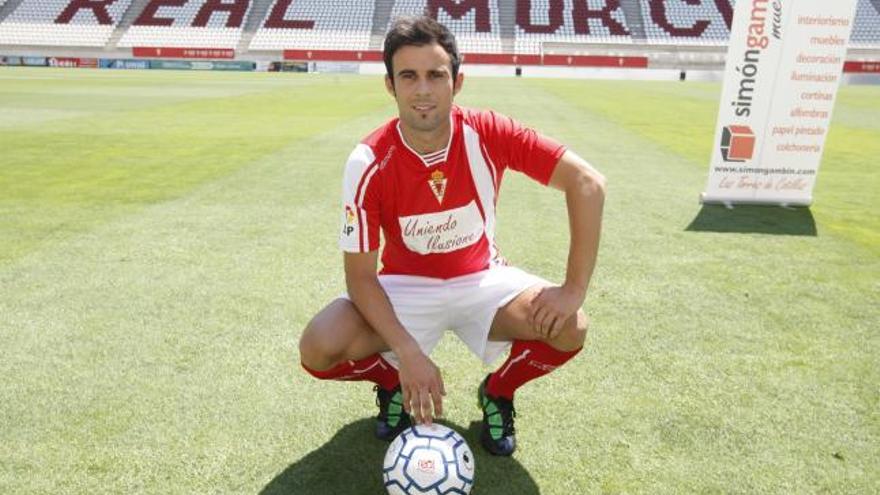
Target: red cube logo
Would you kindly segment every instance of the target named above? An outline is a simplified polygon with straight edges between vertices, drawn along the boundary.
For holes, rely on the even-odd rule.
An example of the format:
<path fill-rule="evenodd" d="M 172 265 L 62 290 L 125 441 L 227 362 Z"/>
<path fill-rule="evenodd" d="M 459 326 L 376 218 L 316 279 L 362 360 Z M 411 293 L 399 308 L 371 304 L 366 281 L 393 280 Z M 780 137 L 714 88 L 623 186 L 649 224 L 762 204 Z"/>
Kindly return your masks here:
<path fill-rule="evenodd" d="M 736 125 L 730 125 L 723 128 L 721 144 L 721 152 L 724 160 L 728 162 L 742 162 L 752 159 L 754 151 L 756 138 L 752 130 L 748 126 Z"/>

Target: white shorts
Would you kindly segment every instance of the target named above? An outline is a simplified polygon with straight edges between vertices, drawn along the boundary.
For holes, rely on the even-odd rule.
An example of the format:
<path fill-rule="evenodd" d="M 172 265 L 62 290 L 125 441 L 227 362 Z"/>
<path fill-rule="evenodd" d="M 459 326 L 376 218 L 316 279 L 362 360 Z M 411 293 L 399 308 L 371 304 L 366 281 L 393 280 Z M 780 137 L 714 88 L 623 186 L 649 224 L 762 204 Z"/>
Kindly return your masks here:
<path fill-rule="evenodd" d="M 488 342 L 491 324 L 499 308 L 505 305 L 525 290 L 535 285 L 551 285 L 546 280 L 511 266 L 494 266 L 487 270 L 445 280 L 434 278 L 406 275 L 379 275 L 379 281 L 389 298 L 398 319 L 416 341 L 425 354 L 429 355 L 440 341 L 446 330 L 451 330 L 465 343 L 468 348 L 486 364 L 490 364 L 509 348 L 510 342 Z M 399 361 L 393 352 L 387 351 L 381 355 L 395 367 L 399 367 Z"/>

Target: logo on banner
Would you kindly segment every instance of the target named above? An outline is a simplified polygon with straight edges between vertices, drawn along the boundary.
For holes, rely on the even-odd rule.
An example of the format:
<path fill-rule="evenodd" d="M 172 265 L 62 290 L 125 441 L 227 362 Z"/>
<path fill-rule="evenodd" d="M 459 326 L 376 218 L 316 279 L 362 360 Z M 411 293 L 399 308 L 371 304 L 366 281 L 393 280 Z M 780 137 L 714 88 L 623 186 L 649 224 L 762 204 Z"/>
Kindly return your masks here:
<path fill-rule="evenodd" d="M 431 179 L 428 181 L 432 191 L 438 201 L 439 204 L 442 204 L 446 189 L 448 179 L 446 179 L 442 171 L 436 169 L 431 175 Z"/>
<path fill-rule="evenodd" d="M 723 159 L 727 162 L 744 162 L 752 159 L 755 147 L 756 139 L 754 133 L 750 127 L 741 125 L 731 125 L 723 128 L 720 148 Z"/>

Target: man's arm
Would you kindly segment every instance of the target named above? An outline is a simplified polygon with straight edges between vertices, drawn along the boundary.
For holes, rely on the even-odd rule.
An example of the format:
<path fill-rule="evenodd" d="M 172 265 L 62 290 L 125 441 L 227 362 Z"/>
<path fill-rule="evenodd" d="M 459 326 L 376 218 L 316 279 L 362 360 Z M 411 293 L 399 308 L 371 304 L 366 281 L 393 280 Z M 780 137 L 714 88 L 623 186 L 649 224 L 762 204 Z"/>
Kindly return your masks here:
<path fill-rule="evenodd" d="M 570 246 L 565 281 L 562 286 L 545 289 L 531 304 L 530 322 L 537 333 L 550 339 L 555 338 L 560 332 L 565 321 L 577 312 L 583 304 L 596 261 L 598 250 L 605 193 L 605 178 L 584 160 L 570 150 L 565 152 L 558 162 L 550 179 L 549 185 L 565 193 L 570 229 Z"/>
<path fill-rule="evenodd" d="M 363 253 L 344 253 L 344 265 L 347 289 L 351 300 L 365 319 L 397 356 L 400 362 L 399 373 L 405 409 L 412 414 L 418 423 L 424 422 L 430 424 L 433 417 L 442 415 L 442 397 L 446 393 L 438 367 L 421 350 L 417 343 L 398 320 L 386 293 L 380 284 L 376 272 L 378 251 Z"/>

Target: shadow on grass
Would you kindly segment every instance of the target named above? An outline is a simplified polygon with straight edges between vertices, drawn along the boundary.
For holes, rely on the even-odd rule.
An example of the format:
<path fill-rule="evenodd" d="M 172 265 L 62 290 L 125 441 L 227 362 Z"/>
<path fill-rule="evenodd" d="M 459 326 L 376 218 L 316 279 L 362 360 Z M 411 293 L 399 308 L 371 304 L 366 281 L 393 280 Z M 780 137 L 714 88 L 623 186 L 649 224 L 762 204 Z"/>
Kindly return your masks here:
<path fill-rule="evenodd" d="M 809 208 L 787 208 L 772 206 L 755 206 L 747 205 L 735 206 L 731 210 L 721 205 L 704 205 L 696 217 L 685 230 L 689 231 L 732 233 L 756 233 L 782 235 L 809 236 L 817 236 L 815 221 Z"/>
<path fill-rule="evenodd" d="M 382 464 L 388 444 L 373 438 L 374 419 L 364 419 L 345 426 L 326 443 L 289 466 L 264 487 L 260 495 L 307 495 L 358 495 L 362 494 L 377 495 L 385 494 L 381 473 Z M 540 494 L 539 489 L 529 474 L 515 458 L 499 458 L 485 453 L 479 443 L 479 422 L 472 422 L 466 431 L 451 422 L 439 421 L 463 434 L 475 455 L 475 483 L 471 495 L 511 494 L 524 495 Z"/>

